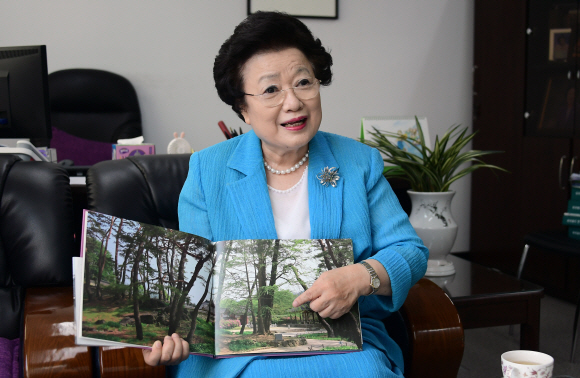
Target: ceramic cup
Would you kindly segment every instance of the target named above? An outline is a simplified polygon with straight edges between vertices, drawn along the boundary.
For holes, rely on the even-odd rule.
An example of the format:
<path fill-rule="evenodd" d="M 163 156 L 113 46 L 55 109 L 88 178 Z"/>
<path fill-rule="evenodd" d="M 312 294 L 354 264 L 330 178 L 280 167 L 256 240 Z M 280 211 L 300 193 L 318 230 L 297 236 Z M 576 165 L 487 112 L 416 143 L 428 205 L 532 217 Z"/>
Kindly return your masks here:
<path fill-rule="evenodd" d="M 550 356 L 540 352 L 524 350 L 514 350 L 502 354 L 501 358 L 503 378 L 521 378 L 525 377 L 544 378 L 551 378 L 553 369 L 554 359 Z"/>

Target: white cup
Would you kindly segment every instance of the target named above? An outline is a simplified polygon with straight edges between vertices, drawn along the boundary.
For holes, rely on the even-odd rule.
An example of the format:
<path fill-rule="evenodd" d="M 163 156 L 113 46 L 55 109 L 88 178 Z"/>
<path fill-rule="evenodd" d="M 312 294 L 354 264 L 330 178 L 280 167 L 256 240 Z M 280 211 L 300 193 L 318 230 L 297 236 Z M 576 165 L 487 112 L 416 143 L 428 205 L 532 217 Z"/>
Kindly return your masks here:
<path fill-rule="evenodd" d="M 544 378 L 551 378 L 553 369 L 554 359 L 550 356 L 540 352 L 524 350 L 516 350 L 503 353 L 501 358 L 503 378 L 521 378 L 525 377 Z"/>

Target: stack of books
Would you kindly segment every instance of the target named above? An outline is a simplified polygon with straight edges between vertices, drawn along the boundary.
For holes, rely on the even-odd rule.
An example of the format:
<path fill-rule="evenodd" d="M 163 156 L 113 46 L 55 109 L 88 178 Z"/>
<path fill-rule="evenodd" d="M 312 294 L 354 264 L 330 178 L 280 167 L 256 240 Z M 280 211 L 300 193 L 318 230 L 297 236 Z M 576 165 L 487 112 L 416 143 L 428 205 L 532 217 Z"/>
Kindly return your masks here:
<path fill-rule="evenodd" d="M 568 226 L 568 236 L 571 238 L 580 240 L 580 186 L 572 186 L 571 197 L 568 203 L 567 211 L 564 213 L 563 220 L 563 225 Z"/>

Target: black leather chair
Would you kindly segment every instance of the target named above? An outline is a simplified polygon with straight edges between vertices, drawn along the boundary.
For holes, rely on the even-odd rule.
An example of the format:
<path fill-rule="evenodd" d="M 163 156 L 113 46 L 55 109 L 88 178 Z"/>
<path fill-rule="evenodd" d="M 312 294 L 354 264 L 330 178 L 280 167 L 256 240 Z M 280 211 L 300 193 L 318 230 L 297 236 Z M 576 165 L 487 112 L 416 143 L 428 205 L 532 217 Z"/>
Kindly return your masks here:
<path fill-rule="evenodd" d="M 156 155 L 133 157 L 125 159 L 98 163 L 89 169 L 87 176 L 88 207 L 93 210 L 115 216 L 175 229 L 179 229 L 177 209 L 179 194 L 187 176 L 189 155 Z M 463 352 L 463 330 L 457 311 L 448 296 L 435 283 L 423 278 L 419 283 L 412 288 L 402 309 L 396 314 L 384 320 L 389 332 L 405 353 L 406 377 L 453 377 L 457 375 Z M 128 348 L 111 351 L 100 351 L 101 360 L 111 365 L 119 358 L 114 354 L 124 353 L 123 361 L 140 359 L 141 351 L 133 352 Z M 110 376 L 115 376 L 113 366 Z"/>
<path fill-rule="evenodd" d="M 59 160 L 70 159 L 74 161 L 76 165 L 91 165 L 96 161 L 89 156 L 90 150 L 99 155 L 97 162 L 111 158 L 111 151 L 107 144 L 116 143 L 117 139 L 134 138 L 142 135 L 140 107 L 136 91 L 131 83 L 126 78 L 111 72 L 93 69 L 68 69 L 53 72 L 48 75 L 50 99 L 51 121 L 53 128 L 53 138 L 50 146 L 57 148 L 57 155 Z"/>
<path fill-rule="evenodd" d="M 25 162 L 13 155 L 0 155 L 0 337 L 7 339 L 20 339 L 20 348 L 25 373 L 35 364 L 38 354 L 32 353 L 33 359 L 26 359 L 24 351 L 35 346 L 36 342 L 27 340 L 27 336 L 36 334 L 25 319 L 26 303 L 64 291 L 69 294 L 68 299 L 72 304 L 72 258 L 74 252 L 73 216 L 71 191 L 68 176 L 64 168 L 53 163 L 41 162 Z M 71 343 L 57 346 L 58 342 L 50 346 L 54 348 L 71 346 Z M 59 334 L 53 330 L 46 330 L 52 335 Z M 55 301 L 49 300 L 50 305 L 54 305 Z"/>
<path fill-rule="evenodd" d="M 190 154 L 178 154 L 176 155 L 155 155 L 132 157 L 120 160 L 105 161 L 95 165 L 88 170 L 87 177 L 87 196 L 89 209 L 115 216 L 173 229 L 179 229 L 177 207 L 180 192 L 188 173 Z"/>
<path fill-rule="evenodd" d="M 70 286 L 72 282 L 72 262 L 74 242 L 71 192 L 68 175 L 64 169 L 56 164 L 40 162 L 24 162 L 12 155 L 0 155 L 0 297 L 0 337 L 11 339 L 20 337 L 20 319 L 26 288 L 45 286 Z"/>
<path fill-rule="evenodd" d="M 18 353 L 20 375 L 25 378 L 40 377 L 80 378 L 107 377 L 109 364 L 104 360 L 99 360 L 96 348 L 75 345 L 73 324 L 74 308 L 72 285 L 72 257 L 78 255 L 75 242 L 73 204 L 69 177 L 63 166 L 45 162 L 25 162 L 13 155 L 0 155 L 0 348 L 19 344 Z M 131 367 L 135 358 L 131 357 L 126 361 L 117 359 L 113 377 L 162 377 L 163 370 L 143 366 L 137 375 Z M 13 376 L 13 371 L 0 371 L 0 376 Z M 140 349 L 138 357 L 142 359 Z"/>

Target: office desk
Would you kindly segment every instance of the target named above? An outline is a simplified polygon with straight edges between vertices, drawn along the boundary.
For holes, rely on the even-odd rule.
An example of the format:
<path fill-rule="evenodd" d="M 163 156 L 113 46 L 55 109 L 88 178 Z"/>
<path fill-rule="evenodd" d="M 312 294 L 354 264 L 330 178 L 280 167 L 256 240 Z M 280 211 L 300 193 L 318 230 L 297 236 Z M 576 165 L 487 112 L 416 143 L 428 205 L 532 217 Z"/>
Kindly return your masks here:
<path fill-rule="evenodd" d="M 520 324 L 521 328 L 520 345 L 521 349 L 534 350 L 539 350 L 540 302 L 545 290 L 540 286 L 521 280 L 498 271 L 466 260 L 454 255 L 449 255 L 448 260 L 454 263 L 456 272 L 453 276 L 429 278 L 443 287 L 455 305 L 465 329 Z"/>

